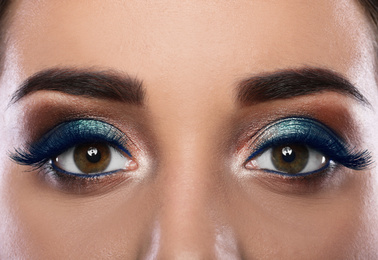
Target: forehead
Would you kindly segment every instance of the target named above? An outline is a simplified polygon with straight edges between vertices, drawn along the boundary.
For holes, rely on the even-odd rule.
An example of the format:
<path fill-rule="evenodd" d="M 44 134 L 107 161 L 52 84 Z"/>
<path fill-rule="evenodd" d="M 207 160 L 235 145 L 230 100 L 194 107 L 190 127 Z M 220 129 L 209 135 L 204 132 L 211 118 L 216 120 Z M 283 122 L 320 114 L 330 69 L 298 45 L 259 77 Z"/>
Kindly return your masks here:
<path fill-rule="evenodd" d="M 330 68 L 358 81 L 362 71 L 371 71 L 373 53 L 372 42 L 366 19 L 355 1 L 333 1 L 329 0 L 309 1 L 298 0 L 208 1 L 176 1 L 172 0 L 152 1 L 76 1 L 72 0 L 56 1 L 15 1 L 12 23 L 9 32 L 9 43 L 23 75 L 27 76 L 47 67 L 60 66 L 94 66 L 118 69 L 140 77 L 145 81 L 168 80 L 176 85 L 183 81 L 190 80 L 207 85 L 210 79 L 214 83 L 232 81 L 241 76 L 290 67 L 295 67 L 307 65 Z"/>

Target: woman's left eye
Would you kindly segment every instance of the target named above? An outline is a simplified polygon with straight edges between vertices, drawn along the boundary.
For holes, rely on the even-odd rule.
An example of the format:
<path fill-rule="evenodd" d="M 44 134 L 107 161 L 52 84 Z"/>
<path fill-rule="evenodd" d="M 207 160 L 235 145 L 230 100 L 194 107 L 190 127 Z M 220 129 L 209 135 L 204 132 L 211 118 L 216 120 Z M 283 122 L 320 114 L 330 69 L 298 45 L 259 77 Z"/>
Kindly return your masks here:
<path fill-rule="evenodd" d="M 274 172 L 280 174 L 290 176 L 301 176 L 322 171 L 328 167 L 330 163 L 330 161 L 325 155 L 306 145 L 300 144 L 286 144 L 284 145 L 274 146 L 264 151 L 254 159 L 250 160 L 246 165 L 246 169 L 261 169 Z"/>
<path fill-rule="evenodd" d="M 277 174 L 292 177 L 306 176 L 324 171 L 330 168 L 331 163 L 335 165 L 341 165 L 354 170 L 361 170 L 365 169 L 372 163 L 369 151 L 365 150 L 360 151 L 347 144 L 330 129 L 321 123 L 311 118 L 306 118 L 295 117 L 281 119 L 267 126 L 253 136 L 253 143 L 250 147 L 254 150 L 244 164 L 245 168 L 251 170 L 263 170 Z"/>
<path fill-rule="evenodd" d="M 52 167 L 56 170 L 64 173 L 84 175 L 93 175 L 106 174 L 121 170 L 129 170 L 134 167 L 133 161 L 120 151 L 119 150 L 104 142 L 92 142 L 81 144 L 69 149 L 56 157 L 51 162 Z"/>

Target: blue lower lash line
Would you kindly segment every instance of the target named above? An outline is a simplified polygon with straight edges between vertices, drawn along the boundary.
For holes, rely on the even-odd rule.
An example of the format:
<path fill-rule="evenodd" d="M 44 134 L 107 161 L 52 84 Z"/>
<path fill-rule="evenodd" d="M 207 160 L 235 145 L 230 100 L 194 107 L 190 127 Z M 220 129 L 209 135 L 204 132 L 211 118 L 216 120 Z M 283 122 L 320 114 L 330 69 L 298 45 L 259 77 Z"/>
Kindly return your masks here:
<path fill-rule="evenodd" d="M 55 166 L 50 159 L 49 165 L 52 169 L 53 168 L 56 172 L 71 176 L 76 177 L 88 178 L 89 177 L 93 178 L 93 177 L 97 178 L 99 177 L 113 174 L 119 171 L 119 169 L 112 171 L 101 173 L 83 174 L 73 173 L 65 171 Z"/>
<path fill-rule="evenodd" d="M 319 169 L 314 171 L 302 173 L 292 174 L 270 170 L 264 169 L 264 171 L 280 175 L 285 177 L 289 177 L 291 178 L 295 176 L 296 177 L 304 177 L 319 173 L 323 171 L 332 165 L 333 165 L 333 162 L 331 161 Z"/>

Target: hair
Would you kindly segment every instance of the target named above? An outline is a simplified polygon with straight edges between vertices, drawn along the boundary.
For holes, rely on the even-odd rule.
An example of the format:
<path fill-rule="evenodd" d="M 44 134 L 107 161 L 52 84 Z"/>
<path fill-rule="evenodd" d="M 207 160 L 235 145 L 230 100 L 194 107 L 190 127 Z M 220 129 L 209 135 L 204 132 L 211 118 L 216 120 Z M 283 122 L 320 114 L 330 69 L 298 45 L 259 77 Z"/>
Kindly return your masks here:
<path fill-rule="evenodd" d="M 0 77 L 3 71 L 4 59 L 5 48 L 6 42 L 5 37 L 6 33 L 5 32 L 7 27 L 6 24 L 7 18 L 7 14 L 9 11 L 9 7 L 11 0 L 0 0 Z"/>
<path fill-rule="evenodd" d="M 368 16 L 372 23 L 377 34 L 378 30 L 378 1 L 376 0 L 358 0 L 363 7 Z"/>
<path fill-rule="evenodd" d="M 4 20 L 3 19 L 4 13 L 5 13 L 10 2 L 10 0 L 0 0 L 0 21 Z"/>
<path fill-rule="evenodd" d="M 358 1 L 364 10 L 370 22 L 374 36 L 374 44 L 376 56 L 376 62 L 375 67 L 376 65 L 376 71 L 378 71 L 378 0 L 358 0 Z"/>

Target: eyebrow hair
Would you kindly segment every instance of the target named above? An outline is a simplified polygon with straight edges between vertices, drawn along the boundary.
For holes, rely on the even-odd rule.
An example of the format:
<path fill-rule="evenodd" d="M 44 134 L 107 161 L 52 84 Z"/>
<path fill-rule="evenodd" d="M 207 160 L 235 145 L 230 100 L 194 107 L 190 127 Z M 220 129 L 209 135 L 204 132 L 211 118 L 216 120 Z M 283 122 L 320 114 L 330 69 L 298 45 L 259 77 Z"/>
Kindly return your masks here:
<path fill-rule="evenodd" d="M 51 91 L 56 91 L 68 94 L 90 98 L 106 99 L 123 102 L 138 106 L 142 106 L 145 98 L 145 93 L 142 85 L 142 81 L 119 72 L 109 70 L 107 71 L 94 71 L 87 69 L 63 68 L 53 68 L 38 72 L 25 80 L 13 95 L 11 101 L 12 104 L 29 95 L 35 92 L 44 90 Z"/>
<path fill-rule="evenodd" d="M 354 85 L 341 75 L 328 69 L 316 68 L 304 68 L 285 70 L 281 70 L 271 73 L 253 76 L 240 82 L 236 90 L 237 92 L 236 99 L 241 106 L 248 106 L 259 103 L 282 99 L 288 99 L 294 97 L 319 93 L 326 91 L 333 91 L 351 97 L 360 102 L 366 105 L 371 106 L 369 102 Z"/>

